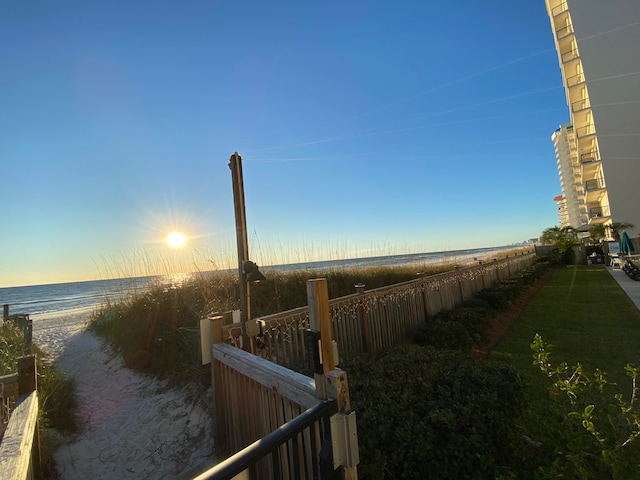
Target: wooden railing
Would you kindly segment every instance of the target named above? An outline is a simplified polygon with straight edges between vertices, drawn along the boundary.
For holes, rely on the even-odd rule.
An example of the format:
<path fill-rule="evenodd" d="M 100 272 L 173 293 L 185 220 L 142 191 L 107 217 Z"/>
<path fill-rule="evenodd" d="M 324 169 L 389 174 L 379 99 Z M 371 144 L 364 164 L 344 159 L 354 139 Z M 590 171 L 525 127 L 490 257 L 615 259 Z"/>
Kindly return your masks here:
<path fill-rule="evenodd" d="M 478 292 L 514 275 L 535 262 L 535 251 L 526 253 L 430 276 L 423 276 L 411 281 L 366 291 L 363 286 L 356 286 L 357 293 L 329 301 L 334 338 L 338 345 L 340 357 L 345 358 L 351 354 L 379 351 L 404 338 L 414 328 L 443 309 L 452 309 L 474 296 Z M 251 351 L 262 358 L 297 371 L 308 372 L 306 365 L 307 355 L 305 341 L 305 332 L 309 327 L 308 306 L 257 318 L 257 325 L 250 337 Z M 223 341 L 240 347 L 241 329 L 239 324 L 230 324 L 222 327 Z"/>
<path fill-rule="evenodd" d="M 223 342 L 222 332 L 225 319 L 223 315 L 209 317 L 203 321 L 208 327 L 203 329 L 211 339 L 211 363 L 216 454 L 221 459 L 229 453 L 238 452 L 259 439 L 264 439 L 235 458 L 225 462 L 223 466 L 204 473 L 199 478 L 228 478 L 244 470 L 243 463 L 254 479 L 269 478 L 298 479 L 333 478 L 336 469 L 342 468 L 346 478 L 356 478 L 355 471 L 358 460 L 355 413 L 350 411 L 346 374 L 335 366 L 337 362 L 332 351 L 333 342 L 326 279 L 308 280 L 309 315 L 310 325 L 318 334 L 314 359 L 322 358 L 313 379 Z M 317 408 L 327 400 L 333 400 L 331 407 Z M 288 430 L 284 437 L 273 432 Z M 265 437 L 270 438 L 268 448 L 263 443 Z M 305 421 L 298 420 L 301 415 Z"/>
<path fill-rule="evenodd" d="M 8 423 L 0 444 L 0 477 L 15 480 L 29 480 L 41 478 L 40 457 L 40 447 L 38 425 L 38 400 L 36 384 L 36 368 L 35 355 L 18 358 L 18 373 L 0 377 L 0 387 L 3 407 L 7 405 L 11 406 L 11 410 Z M 11 404 L 11 398 L 15 398 L 15 403 Z"/>

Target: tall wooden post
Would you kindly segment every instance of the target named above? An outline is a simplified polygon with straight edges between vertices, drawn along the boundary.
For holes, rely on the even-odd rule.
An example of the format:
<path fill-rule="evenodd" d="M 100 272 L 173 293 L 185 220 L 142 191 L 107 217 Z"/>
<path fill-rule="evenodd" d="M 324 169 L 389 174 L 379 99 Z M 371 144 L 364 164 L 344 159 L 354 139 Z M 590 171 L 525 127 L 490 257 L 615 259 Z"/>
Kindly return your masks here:
<path fill-rule="evenodd" d="M 9 304 L 4 304 L 3 307 L 3 320 L 5 321 L 8 319 L 9 315 Z"/>
<path fill-rule="evenodd" d="M 238 263 L 242 333 L 243 348 L 246 352 L 251 350 L 247 328 L 247 322 L 251 319 L 250 304 L 250 286 L 243 268 L 245 262 L 249 260 L 248 249 L 248 242 L 246 222 L 246 215 L 244 197 L 244 191 L 242 167 L 242 158 L 236 151 L 230 158 L 229 168 L 231 168 L 233 191 L 237 241 Z"/>

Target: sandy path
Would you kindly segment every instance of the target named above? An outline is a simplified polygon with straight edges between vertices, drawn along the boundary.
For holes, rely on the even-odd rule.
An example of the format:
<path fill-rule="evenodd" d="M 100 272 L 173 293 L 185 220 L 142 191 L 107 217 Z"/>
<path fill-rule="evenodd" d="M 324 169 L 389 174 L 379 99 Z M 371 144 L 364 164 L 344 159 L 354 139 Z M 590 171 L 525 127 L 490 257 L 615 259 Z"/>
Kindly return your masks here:
<path fill-rule="evenodd" d="M 111 355 L 105 350 L 100 340 L 84 329 L 90 312 L 81 311 L 70 314 L 34 320 L 34 340 L 49 350 L 64 374 L 75 379 L 78 397 L 82 432 L 73 438 L 65 438 L 54 454 L 57 468 L 62 479 L 90 478 L 95 479 L 145 479 L 188 478 L 191 473 L 214 463 L 211 427 L 212 423 L 208 405 L 194 404 L 189 391 L 166 388 L 163 383 L 124 368 L 119 357 Z"/>

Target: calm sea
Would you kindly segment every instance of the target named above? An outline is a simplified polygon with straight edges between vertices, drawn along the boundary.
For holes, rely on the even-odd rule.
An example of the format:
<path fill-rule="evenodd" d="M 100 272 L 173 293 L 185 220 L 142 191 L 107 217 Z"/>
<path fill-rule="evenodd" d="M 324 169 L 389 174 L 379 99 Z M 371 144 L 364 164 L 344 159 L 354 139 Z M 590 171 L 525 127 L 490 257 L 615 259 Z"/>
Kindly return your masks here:
<path fill-rule="evenodd" d="M 40 317 L 78 309 L 97 307 L 131 294 L 132 292 L 144 289 L 159 282 L 171 283 L 174 279 L 154 276 L 148 277 L 127 278 L 17 287 L 0 288 L 0 305 L 9 304 L 11 313 L 24 313 Z M 503 250 L 514 249 L 514 246 L 497 247 L 440 252 L 386 256 L 280 265 L 262 268 L 263 270 L 274 269 L 281 271 L 304 269 L 313 269 L 319 271 L 335 268 L 360 268 L 374 266 L 423 265 L 438 263 L 464 263 L 475 258 L 481 259 Z"/>

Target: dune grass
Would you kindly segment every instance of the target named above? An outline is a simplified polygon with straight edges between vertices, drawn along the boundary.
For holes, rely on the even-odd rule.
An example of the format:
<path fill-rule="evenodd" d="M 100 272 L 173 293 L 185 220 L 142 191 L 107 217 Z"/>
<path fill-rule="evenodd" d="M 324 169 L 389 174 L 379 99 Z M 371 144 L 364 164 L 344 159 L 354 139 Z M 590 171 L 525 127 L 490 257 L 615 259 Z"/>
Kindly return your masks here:
<path fill-rule="evenodd" d="M 127 366 L 180 382 L 206 382 L 209 376 L 200 366 L 200 351 L 199 320 L 210 313 L 239 309 L 237 274 L 227 271 L 194 274 L 179 285 L 156 285 L 147 291 L 135 293 L 119 302 L 104 306 L 94 317 L 89 326 L 93 332 L 103 337 L 115 351 L 121 354 Z M 419 271 L 433 274 L 452 269 L 454 266 L 430 266 L 376 267 L 352 269 L 337 269 L 329 271 L 301 270 L 284 272 L 271 269 L 264 269 L 267 279 L 251 288 L 252 313 L 254 317 L 280 312 L 307 305 L 306 280 L 325 276 L 328 280 L 330 298 L 339 297 L 355 293 L 355 284 L 363 283 L 370 289 L 415 279 Z"/>

